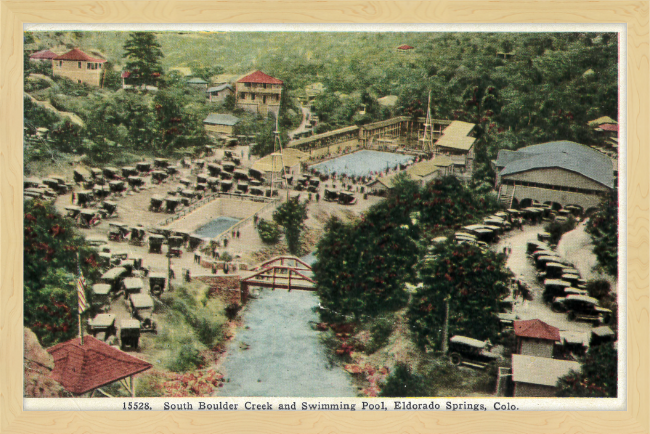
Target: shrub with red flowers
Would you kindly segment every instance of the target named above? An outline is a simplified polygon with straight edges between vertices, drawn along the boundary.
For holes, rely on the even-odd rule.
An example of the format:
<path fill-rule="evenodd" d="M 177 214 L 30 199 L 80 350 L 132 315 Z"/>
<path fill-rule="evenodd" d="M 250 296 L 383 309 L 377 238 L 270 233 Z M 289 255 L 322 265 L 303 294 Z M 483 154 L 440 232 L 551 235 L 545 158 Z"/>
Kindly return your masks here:
<path fill-rule="evenodd" d="M 617 397 L 618 374 L 617 363 L 617 351 L 612 342 L 590 347 L 584 359 L 580 372 L 573 371 L 558 380 L 556 396 L 561 397 Z"/>
<path fill-rule="evenodd" d="M 25 202 L 24 217 L 24 324 L 32 329 L 44 347 L 68 340 L 77 334 L 77 308 L 78 302 L 75 281 L 77 277 L 77 251 L 80 255 L 82 270 L 89 286 L 99 276 L 99 270 L 95 260 L 96 251 L 85 244 L 85 240 L 76 231 L 71 222 L 57 213 L 52 204 L 35 201 Z M 87 291 L 88 301 L 92 294 Z"/>

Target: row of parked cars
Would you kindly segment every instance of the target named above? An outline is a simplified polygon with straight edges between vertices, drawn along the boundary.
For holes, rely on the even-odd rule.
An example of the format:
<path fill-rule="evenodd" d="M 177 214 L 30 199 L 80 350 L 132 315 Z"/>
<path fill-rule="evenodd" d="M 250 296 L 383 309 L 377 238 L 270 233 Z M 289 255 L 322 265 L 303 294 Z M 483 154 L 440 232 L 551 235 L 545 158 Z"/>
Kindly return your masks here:
<path fill-rule="evenodd" d="M 59 195 L 67 193 L 72 188 L 72 184 L 66 183 L 66 181 L 63 177 L 57 176 L 51 176 L 51 177 L 43 179 L 32 177 L 25 178 L 23 182 L 24 186 L 23 195 L 25 200 L 39 199 L 40 200 L 54 200 Z"/>
<path fill-rule="evenodd" d="M 552 310 L 556 312 L 566 312 L 569 320 L 591 322 L 594 326 L 598 326 L 609 323 L 612 317 L 612 310 L 599 306 L 599 300 L 589 296 L 586 287 L 586 281 L 580 277 L 580 272 L 572 264 L 554 251 L 544 241 L 530 241 L 527 246 L 529 256 L 538 270 L 538 278 L 544 285 L 543 295 L 545 302 L 550 303 Z"/>

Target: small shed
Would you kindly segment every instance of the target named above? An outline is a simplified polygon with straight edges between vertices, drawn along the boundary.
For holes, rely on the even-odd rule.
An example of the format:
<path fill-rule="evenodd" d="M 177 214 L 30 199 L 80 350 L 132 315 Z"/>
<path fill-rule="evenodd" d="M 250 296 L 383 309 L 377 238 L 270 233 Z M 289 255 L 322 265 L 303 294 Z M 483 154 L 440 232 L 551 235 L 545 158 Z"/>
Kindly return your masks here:
<path fill-rule="evenodd" d="M 514 397 L 555 397 L 557 380 L 573 371 L 580 371 L 581 367 L 580 363 L 573 361 L 560 360 L 543 357 L 537 357 L 526 355 L 512 354 L 512 378 L 514 385 Z"/>
<path fill-rule="evenodd" d="M 221 136 L 229 136 L 233 135 L 235 126 L 240 122 L 239 118 L 235 116 L 227 114 L 210 113 L 203 122 L 207 132 L 210 133 Z"/>
<path fill-rule="evenodd" d="M 516 354 L 547 358 L 552 358 L 555 343 L 561 341 L 559 329 L 548 324 L 538 319 L 531 320 L 514 321 L 514 330 L 516 338 Z"/>
<path fill-rule="evenodd" d="M 211 87 L 206 90 L 207 97 L 210 102 L 218 103 L 223 102 L 228 95 L 234 95 L 234 88 L 229 84 L 225 83 L 217 86 Z"/>

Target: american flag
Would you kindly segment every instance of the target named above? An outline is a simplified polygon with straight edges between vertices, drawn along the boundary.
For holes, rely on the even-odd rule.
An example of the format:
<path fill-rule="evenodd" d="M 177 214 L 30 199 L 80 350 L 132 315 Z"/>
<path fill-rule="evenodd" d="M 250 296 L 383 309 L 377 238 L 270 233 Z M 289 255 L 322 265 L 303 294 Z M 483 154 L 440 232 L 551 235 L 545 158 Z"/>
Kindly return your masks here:
<path fill-rule="evenodd" d="M 80 267 L 78 271 L 79 276 L 77 280 L 77 289 L 79 302 L 78 307 L 79 314 L 82 314 L 86 309 L 87 311 L 88 306 L 85 294 L 86 286 L 86 282 Z"/>

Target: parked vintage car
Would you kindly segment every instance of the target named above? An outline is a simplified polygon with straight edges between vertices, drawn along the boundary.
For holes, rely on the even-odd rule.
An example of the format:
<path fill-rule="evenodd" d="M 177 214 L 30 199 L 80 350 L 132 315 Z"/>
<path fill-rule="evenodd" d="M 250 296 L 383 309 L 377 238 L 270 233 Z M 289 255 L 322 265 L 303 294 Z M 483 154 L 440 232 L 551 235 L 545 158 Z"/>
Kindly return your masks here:
<path fill-rule="evenodd" d="M 483 369 L 487 367 L 490 363 L 495 362 L 501 357 L 489 351 L 491 346 L 489 341 L 482 341 L 463 336 L 456 335 L 449 339 L 449 353 L 450 361 L 456 365 L 463 365 L 475 368 Z"/>
<path fill-rule="evenodd" d="M 126 320 L 122 320 L 120 323 L 120 337 L 121 349 L 124 350 L 128 348 L 135 350 L 137 350 L 139 345 L 140 332 L 141 326 L 140 321 L 133 319 Z"/>
<path fill-rule="evenodd" d="M 598 300 L 594 298 L 584 295 L 568 295 L 565 297 L 558 297 L 553 300 L 552 306 L 552 310 L 556 312 L 568 312 L 568 320 L 590 322 L 597 326 L 604 324 L 608 324 L 611 320 L 613 312 L 609 309 L 603 308 L 598 305 Z"/>
<path fill-rule="evenodd" d="M 146 294 L 131 294 L 128 299 L 128 308 L 130 309 L 132 317 L 140 321 L 141 325 L 141 332 L 150 332 L 157 333 L 157 325 L 153 320 L 154 301 L 150 295 Z"/>
<path fill-rule="evenodd" d="M 89 319 L 88 322 L 89 331 L 96 339 L 104 341 L 108 340 L 112 336 L 116 335 L 115 318 L 114 314 L 103 313 L 96 315 L 93 319 Z"/>

